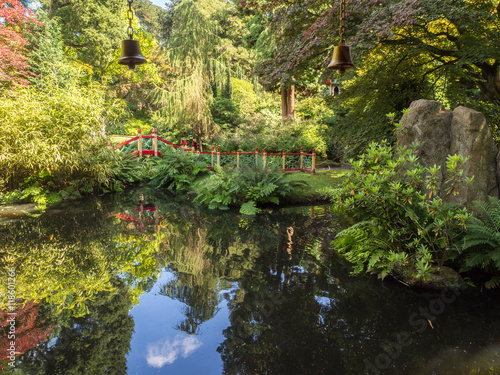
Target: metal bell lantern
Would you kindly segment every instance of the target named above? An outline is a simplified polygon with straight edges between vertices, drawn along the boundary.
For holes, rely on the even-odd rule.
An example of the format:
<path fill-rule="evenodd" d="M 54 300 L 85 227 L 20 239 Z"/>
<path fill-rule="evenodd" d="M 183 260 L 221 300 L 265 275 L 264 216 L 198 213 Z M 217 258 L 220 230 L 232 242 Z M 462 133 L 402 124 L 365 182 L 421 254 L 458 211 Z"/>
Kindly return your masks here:
<path fill-rule="evenodd" d="M 118 63 L 123 65 L 127 65 L 130 69 L 134 69 L 135 66 L 143 64 L 147 62 L 145 58 L 142 54 L 140 50 L 139 42 L 133 39 L 134 32 L 132 26 L 133 13 L 132 8 L 132 4 L 133 0 L 128 0 L 129 9 L 127 11 L 127 16 L 129 21 L 129 25 L 127 29 L 127 34 L 129 39 L 122 41 L 121 45 L 122 49 L 120 58 L 118 59 Z"/>
<path fill-rule="evenodd" d="M 350 53 L 350 46 L 346 45 L 344 37 L 345 31 L 345 0 L 341 0 L 340 15 L 340 44 L 334 48 L 332 59 L 328 67 L 331 69 L 335 69 L 339 71 L 339 73 L 344 73 L 346 69 L 349 69 L 354 67 Z"/>

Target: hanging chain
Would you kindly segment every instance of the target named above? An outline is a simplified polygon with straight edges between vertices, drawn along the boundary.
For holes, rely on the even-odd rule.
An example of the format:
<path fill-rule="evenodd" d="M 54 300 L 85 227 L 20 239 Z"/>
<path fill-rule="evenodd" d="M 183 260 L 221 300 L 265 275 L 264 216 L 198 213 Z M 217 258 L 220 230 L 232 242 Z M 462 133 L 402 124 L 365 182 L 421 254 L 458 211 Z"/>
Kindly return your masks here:
<path fill-rule="evenodd" d="M 345 43 L 345 41 L 344 36 L 346 31 L 345 20 L 345 0 L 341 0 L 340 5 L 340 45 L 344 45 Z"/>
<path fill-rule="evenodd" d="M 129 26 L 127 28 L 127 34 L 129 38 L 129 39 L 133 39 L 134 31 L 132 27 L 133 13 L 132 8 L 132 4 L 133 0 L 128 0 L 128 5 L 129 7 L 127 11 L 127 17 L 129 22 Z"/>

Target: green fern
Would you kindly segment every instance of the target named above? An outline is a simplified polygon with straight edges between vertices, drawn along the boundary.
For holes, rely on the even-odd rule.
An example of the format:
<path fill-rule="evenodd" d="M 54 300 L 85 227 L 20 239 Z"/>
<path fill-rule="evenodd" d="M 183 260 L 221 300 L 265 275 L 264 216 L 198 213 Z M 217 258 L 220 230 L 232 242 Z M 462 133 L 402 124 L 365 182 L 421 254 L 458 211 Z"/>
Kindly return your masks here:
<path fill-rule="evenodd" d="M 493 276 L 489 281 L 485 283 L 485 287 L 489 289 L 491 289 L 496 288 L 500 286 L 500 276 Z"/>
<path fill-rule="evenodd" d="M 476 212 L 476 216 L 471 218 L 467 226 L 467 230 L 461 248 L 463 250 L 462 259 L 462 266 L 461 270 L 465 271 L 478 267 L 484 269 L 489 272 L 495 274 L 500 272 L 500 199 L 493 197 L 488 197 L 488 202 L 478 201 L 474 202 L 474 207 Z M 500 285 L 500 276 L 493 276 L 493 278 L 485 284 L 486 287 L 493 288 Z"/>
<path fill-rule="evenodd" d="M 303 182 L 296 183 L 289 180 L 286 175 L 276 172 L 270 172 L 263 170 L 225 171 L 221 167 L 216 167 L 216 173 L 211 175 L 197 190 L 198 195 L 195 200 L 212 208 L 226 209 L 229 205 L 242 206 L 240 212 L 251 215 L 258 213 L 257 204 L 269 203 L 279 204 L 279 197 L 285 197 L 296 189 L 299 185 L 303 186 Z"/>
<path fill-rule="evenodd" d="M 186 190 L 190 189 L 196 176 L 205 169 L 201 164 L 197 162 L 195 157 L 190 153 L 182 151 L 173 151 L 166 154 L 161 159 L 157 159 L 154 164 L 146 168 L 151 171 L 151 184 L 157 187 L 166 187 L 171 190 Z"/>
<path fill-rule="evenodd" d="M 352 274 L 358 274 L 364 271 L 365 267 L 368 272 L 378 273 L 382 278 L 391 272 L 391 263 L 389 260 L 390 252 L 388 249 L 390 245 L 385 241 L 380 240 L 378 236 L 374 236 L 373 229 L 377 227 L 373 220 L 367 220 L 355 224 L 350 227 L 339 232 L 333 242 L 335 249 L 345 257 L 349 262 L 353 264 L 353 269 Z"/>
<path fill-rule="evenodd" d="M 242 204 L 240 208 L 240 213 L 247 215 L 254 215 L 262 210 L 256 207 L 256 205 L 255 201 L 249 201 L 247 202 Z"/>

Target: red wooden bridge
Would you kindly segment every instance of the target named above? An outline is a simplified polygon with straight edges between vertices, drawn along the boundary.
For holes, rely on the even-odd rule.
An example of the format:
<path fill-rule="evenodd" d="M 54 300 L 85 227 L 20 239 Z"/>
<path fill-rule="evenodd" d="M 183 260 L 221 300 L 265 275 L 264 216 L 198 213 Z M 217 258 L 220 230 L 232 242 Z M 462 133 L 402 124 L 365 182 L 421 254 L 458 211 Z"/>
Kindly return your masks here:
<path fill-rule="evenodd" d="M 160 137 L 158 137 L 156 128 L 152 130 L 153 135 L 142 135 L 141 129 L 138 129 L 138 135 L 123 142 L 118 144 L 117 148 L 122 152 L 129 153 L 139 157 L 150 155 L 163 157 L 163 153 L 159 151 L 158 142 L 160 140 L 160 149 L 165 145 L 165 147 L 181 148 L 185 144 L 176 145 Z"/>
<path fill-rule="evenodd" d="M 214 164 L 226 168 L 248 169 L 257 168 L 261 168 L 270 170 L 291 171 L 300 171 L 304 172 L 315 173 L 316 155 L 314 148 L 311 153 L 305 153 L 301 147 L 300 153 L 286 153 L 284 150 L 279 153 L 267 153 L 266 148 L 260 153 L 257 147 L 254 152 L 220 152 L 218 147 L 216 151 L 213 146 L 211 151 L 200 151 L 193 141 L 189 149 L 186 141 L 181 141 L 179 145 L 174 144 L 158 136 L 156 128 L 152 130 L 152 135 L 142 135 L 141 129 L 138 129 L 138 135 L 119 144 L 117 148 L 119 151 L 139 157 L 148 156 L 157 156 L 162 157 L 166 153 L 171 152 L 175 149 L 191 152 L 197 156 L 197 160 L 206 164 L 207 168 L 214 168 Z"/>

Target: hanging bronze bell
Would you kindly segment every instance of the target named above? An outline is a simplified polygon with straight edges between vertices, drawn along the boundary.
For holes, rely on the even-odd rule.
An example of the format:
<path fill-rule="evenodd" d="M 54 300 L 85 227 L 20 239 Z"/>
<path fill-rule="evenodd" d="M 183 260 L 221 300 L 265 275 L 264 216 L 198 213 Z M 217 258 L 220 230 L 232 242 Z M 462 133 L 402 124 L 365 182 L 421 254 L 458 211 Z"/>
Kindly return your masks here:
<path fill-rule="evenodd" d="M 335 47 L 333 52 L 333 56 L 328 68 L 335 69 L 339 71 L 339 73 L 344 73 L 346 69 L 349 69 L 354 67 L 351 57 L 350 52 L 350 46 L 342 44 Z"/>
<path fill-rule="evenodd" d="M 140 50 L 139 41 L 132 39 L 122 40 L 122 47 L 121 56 L 118 61 L 119 64 L 126 65 L 131 69 L 135 69 L 135 66 L 143 64 L 147 62 L 146 58 L 142 54 Z"/>

